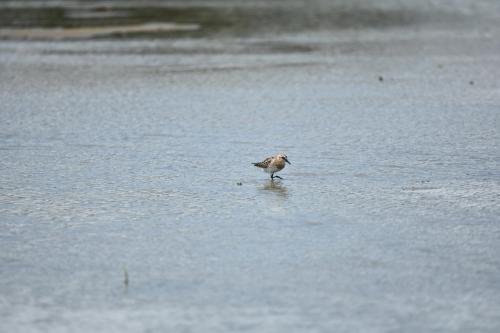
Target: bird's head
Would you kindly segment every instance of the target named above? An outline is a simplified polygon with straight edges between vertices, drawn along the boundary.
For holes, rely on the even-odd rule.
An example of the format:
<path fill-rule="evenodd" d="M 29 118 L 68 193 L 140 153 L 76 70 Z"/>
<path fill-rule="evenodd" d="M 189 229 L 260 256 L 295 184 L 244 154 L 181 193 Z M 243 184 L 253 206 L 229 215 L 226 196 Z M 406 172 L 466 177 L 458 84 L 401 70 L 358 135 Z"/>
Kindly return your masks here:
<path fill-rule="evenodd" d="M 278 154 L 277 157 L 278 159 L 283 160 L 287 163 L 291 165 L 291 164 L 288 160 L 287 156 L 284 154 Z"/>

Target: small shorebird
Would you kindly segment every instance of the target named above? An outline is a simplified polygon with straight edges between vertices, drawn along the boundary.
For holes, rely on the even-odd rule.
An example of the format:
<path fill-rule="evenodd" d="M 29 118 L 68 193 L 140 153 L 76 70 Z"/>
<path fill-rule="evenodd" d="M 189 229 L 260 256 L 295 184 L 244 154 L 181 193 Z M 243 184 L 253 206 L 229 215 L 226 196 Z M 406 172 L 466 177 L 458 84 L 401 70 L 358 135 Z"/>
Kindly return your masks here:
<path fill-rule="evenodd" d="M 280 176 L 274 176 L 274 173 L 276 173 L 282 170 L 285 166 L 285 162 L 289 164 L 291 164 L 288 160 L 286 155 L 284 154 L 278 154 L 278 155 L 266 158 L 265 160 L 261 162 L 253 163 L 254 166 L 264 169 L 263 171 L 271 174 L 271 179 L 277 178 L 282 179 Z"/>

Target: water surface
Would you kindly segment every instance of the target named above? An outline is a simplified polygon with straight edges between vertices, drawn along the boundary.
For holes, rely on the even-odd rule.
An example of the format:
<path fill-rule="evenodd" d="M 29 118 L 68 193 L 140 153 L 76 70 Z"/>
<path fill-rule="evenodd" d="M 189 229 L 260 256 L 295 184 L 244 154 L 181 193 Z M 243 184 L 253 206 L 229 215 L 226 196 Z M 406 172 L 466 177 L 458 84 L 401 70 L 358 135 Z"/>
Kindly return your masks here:
<path fill-rule="evenodd" d="M 197 34 L 137 35 L 60 40 L 4 37 L 0 45 L 0 330 L 8 332 L 69 331 L 303 332 L 402 331 L 496 332 L 500 327 L 500 260 L 499 81 L 500 55 L 495 1 L 471 5 L 463 0 L 456 6 L 383 3 L 377 8 L 360 3 L 361 12 L 353 11 L 351 25 L 313 19 L 305 14 L 338 11 L 337 3 L 319 2 L 303 13 L 299 4 L 273 3 L 271 19 L 284 20 L 277 13 L 290 11 L 303 20 L 296 26 L 253 21 L 221 24 L 220 30 L 206 30 L 203 20 L 184 20 L 201 26 Z M 109 25 L 103 10 L 73 4 L 64 10 L 64 27 L 78 18 L 82 26 Z M 274 181 L 250 164 L 277 152 L 286 152 L 291 162 L 280 175 L 285 179 Z M 229 21 L 228 11 L 257 12 L 266 7 L 258 1 L 253 6 L 211 2 L 203 9 L 218 12 Z M 403 19 L 370 24 L 373 11 L 387 16 L 404 11 Z M 129 24 L 124 2 L 115 2 L 111 9 L 124 15 L 110 15 L 122 24 Z M 28 29 L 51 28 L 48 24 L 28 20 Z M 12 11 L 27 11 L 34 2 L 26 2 L 27 9 L 10 4 Z M 164 14 L 164 22 L 183 23 Z M 55 10 L 62 5 L 54 2 L 44 10 Z M 14 22 L 4 29 L 17 29 Z M 461 17 L 459 25 L 450 17 Z"/>

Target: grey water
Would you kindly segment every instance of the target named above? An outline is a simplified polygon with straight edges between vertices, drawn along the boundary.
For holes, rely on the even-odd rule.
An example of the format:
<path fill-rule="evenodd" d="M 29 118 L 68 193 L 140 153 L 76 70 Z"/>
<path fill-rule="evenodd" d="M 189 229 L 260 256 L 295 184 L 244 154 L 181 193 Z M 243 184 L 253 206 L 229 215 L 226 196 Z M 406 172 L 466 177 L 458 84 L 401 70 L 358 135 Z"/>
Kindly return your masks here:
<path fill-rule="evenodd" d="M 496 1 L 460 1 L 451 2 L 369 1 L 185 2 L 43 2 L 25 1 L 0 3 L 0 260 L 0 332 L 130 332 L 161 331 L 184 332 L 498 332 L 500 328 L 500 69 L 500 12 Z M 250 164 L 284 151 L 291 162 L 280 174 L 284 179 L 274 181 Z M 139 26 L 144 23 L 195 24 L 197 30 L 128 30 L 94 35 L 97 26 Z"/>

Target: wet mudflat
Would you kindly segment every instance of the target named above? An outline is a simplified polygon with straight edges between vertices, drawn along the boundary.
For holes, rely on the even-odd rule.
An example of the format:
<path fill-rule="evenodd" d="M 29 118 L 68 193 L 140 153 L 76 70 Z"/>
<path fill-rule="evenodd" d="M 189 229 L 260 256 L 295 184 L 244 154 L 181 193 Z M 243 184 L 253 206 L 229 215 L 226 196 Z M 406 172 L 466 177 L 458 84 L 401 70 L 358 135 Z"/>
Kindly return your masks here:
<path fill-rule="evenodd" d="M 21 6 L 13 2 L 0 9 L 3 25 L 0 29 L 0 282 L 0 330 L 8 332 L 69 331 L 301 332 L 404 331 L 496 332 L 500 327 L 500 170 L 499 56 L 498 5 L 492 2 L 421 5 L 387 1 L 378 5 L 314 3 L 302 8 L 300 2 L 246 3 L 207 2 L 186 4 L 157 2 L 131 10 L 129 2 L 108 2 L 105 9 L 97 2 L 48 2 L 36 19 L 28 15 L 34 1 Z M 284 151 L 292 163 L 280 175 L 286 179 L 272 182 L 250 163 Z M 150 23 L 173 29 L 137 31 Z M 97 33 L 74 35 L 75 28 Z M 59 12 L 59 19 L 43 19 Z M 60 29 L 54 39 L 50 29 Z"/>

